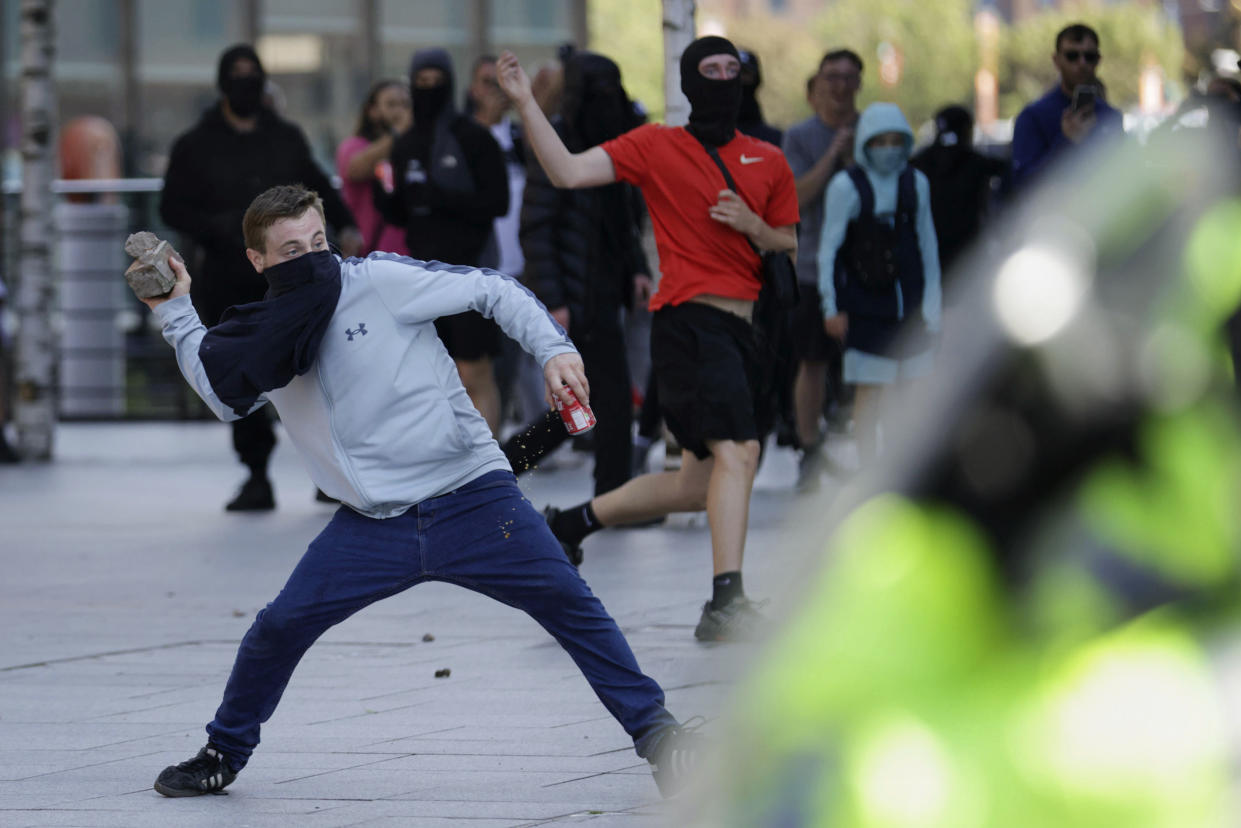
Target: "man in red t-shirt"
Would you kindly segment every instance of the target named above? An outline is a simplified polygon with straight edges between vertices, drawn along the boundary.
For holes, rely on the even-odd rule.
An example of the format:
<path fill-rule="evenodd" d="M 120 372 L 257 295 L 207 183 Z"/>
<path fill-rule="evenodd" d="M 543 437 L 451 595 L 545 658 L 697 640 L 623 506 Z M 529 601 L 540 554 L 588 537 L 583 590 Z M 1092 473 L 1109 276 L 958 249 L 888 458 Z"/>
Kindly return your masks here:
<path fill-rule="evenodd" d="M 706 36 L 691 43 L 681 57 L 681 86 L 692 106 L 687 128 L 646 125 L 581 153 L 569 153 L 532 97 L 529 80 L 512 53 L 503 53 L 498 64 L 500 82 L 515 103 L 525 125 L 528 141 L 553 184 L 561 188 L 594 187 L 620 180 L 640 186 L 651 215 L 663 274 L 650 306 L 654 313 L 650 346 L 662 415 L 683 449 L 681 470 L 644 475 L 574 508 L 548 511 L 549 523 L 571 559 L 580 562 L 582 538 L 601 528 L 649 520 L 673 512 L 707 510 L 713 550 L 713 598 L 705 604 L 695 635 L 703 641 L 746 637 L 761 619 L 742 589 L 741 572 L 750 495 L 759 455 L 755 392 L 760 369 L 750 320 L 760 289 L 760 259 L 755 250 L 794 252 L 799 214 L 793 175 L 779 148 L 735 131 L 741 96 L 739 52 L 727 39 Z M 741 193 L 731 190 L 706 147 L 715 147 Z"/>

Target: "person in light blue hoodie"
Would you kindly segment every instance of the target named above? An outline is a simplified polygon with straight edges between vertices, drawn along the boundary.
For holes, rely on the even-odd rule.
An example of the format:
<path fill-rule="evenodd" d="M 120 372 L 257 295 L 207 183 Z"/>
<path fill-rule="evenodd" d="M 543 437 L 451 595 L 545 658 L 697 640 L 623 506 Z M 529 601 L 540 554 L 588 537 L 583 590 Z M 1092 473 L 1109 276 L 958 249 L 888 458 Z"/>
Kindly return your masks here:
<path fill-rule="evenodd" d="M 855 432 L 861 464 L 866 465 L 877 456 L 882 390 L 899 382 L 927 374 L 931 366 L 933 337 L 941 325 L 941 275 L 927 178 L 908 164 L 914 140 L 913 132 L 897 105 L 879 102 L 866 107 L 857 124 L 854 150 L 855 166 L 838 172 L 830 181 L 825 196 L 825 215 L 819 250 L 819 285 L 826 333 L 844 343 L 843 380 L 856 386 Z"/>
<path fill-rule="evenodd" d="M 256 198 L 242 219 L 247 258 L 268 287 L 264 300 L 230 308 L 213 328 L 205 328 L 189 299 L 190 277 L 180 260 L 169 259 L 178 280 L 167 296 L 144 300 L 159 320 L 187 381 L 218 417 L 232 422 L 271 402 L 319 488 L 343 504 L 312 543 L 277 597 L 259 612 L 242 642 L 205 745 L 193 759 L 165 768 L 153 786 L 166 797 L 194 796 L 219 791 L 232 782 L 258 746 L 261 725 L 271 717 L 299 660 L 322 633 L 372 603 L 428 580 L 457 584 L 524 611 L 541 624 L 568 652 L 607 709 L 633 738 L 637 755 L 648 759 L 661 792 L 676 790 L 695 763 L 696 737 L 665 710 L 662 688 L 641 671 L 619 628 L 567 558 L 542 517 L 521 494 L 509 464 L 468 395 L 433 323 L 440 317 L 474 310 L 493 320 L 543 364 L 548 396 L 569 403 L 568 388 L 585 403 L 589 392 L 581 358 L 561 327 L 525 288 L 497 271 L 417 260 L 383 252 L 342 260 L 328 249 L 319 195 L 299 185 L 272 188 Z"/>

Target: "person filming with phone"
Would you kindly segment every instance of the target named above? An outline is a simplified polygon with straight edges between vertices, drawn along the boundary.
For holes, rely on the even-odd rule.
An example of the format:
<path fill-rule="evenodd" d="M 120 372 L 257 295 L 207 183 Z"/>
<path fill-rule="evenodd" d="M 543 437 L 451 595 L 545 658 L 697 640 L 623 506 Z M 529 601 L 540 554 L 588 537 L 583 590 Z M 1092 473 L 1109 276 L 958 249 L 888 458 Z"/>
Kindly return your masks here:
<path fill-rule="evenodd" d="M 1042 97 L 1024 108 L 1015 121 L 1012 145 L 1012 181 L 1014 188 L 1023 187 L 1038 176 L 1050 162 L 1075 147 L 1094 142 L 1105 137 L 1123 135 L 1122 114 L 1106 102 L 1103 87 L 1096 74 L 1101 57 L 1098 33 L 1084 24 L 1073 24 L 1061 30 L 1056 37 L 1053 63 L 1060 74 L 1060 83 Z"/>

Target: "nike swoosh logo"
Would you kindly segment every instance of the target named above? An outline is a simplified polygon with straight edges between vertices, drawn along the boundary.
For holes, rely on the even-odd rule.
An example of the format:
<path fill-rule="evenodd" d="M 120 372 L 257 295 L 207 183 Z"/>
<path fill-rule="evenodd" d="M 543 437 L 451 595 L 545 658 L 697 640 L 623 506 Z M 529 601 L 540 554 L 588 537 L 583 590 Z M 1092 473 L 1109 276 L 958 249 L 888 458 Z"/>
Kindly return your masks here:
<path fill-rule="evenodd" d="M 762 157 L 755 157 L 747 156 L 743 153 L 740 157 L 740 164 L 746 165 L 756 163 L 765 159 Z"/>

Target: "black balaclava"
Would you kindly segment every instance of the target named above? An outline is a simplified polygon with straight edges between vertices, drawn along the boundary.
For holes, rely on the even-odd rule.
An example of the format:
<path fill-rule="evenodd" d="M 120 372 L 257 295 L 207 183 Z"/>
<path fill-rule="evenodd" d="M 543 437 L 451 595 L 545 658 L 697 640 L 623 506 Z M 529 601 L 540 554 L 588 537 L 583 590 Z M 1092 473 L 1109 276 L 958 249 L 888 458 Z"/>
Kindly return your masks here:
<path fill-rule="evenodd" d="M 726 54 L 739 58 L 737 48 L 727 39 L 716 36 L 706 36 L 693 41 L 684 51 L 680 60 L 681 88 L 691 104 L 691 111 L 687 128 L 698 140 L 720 147 L 733 138 L 739 111 L 742 89 L 740 77 L 727 80 L 708 79 L 699 72 L 698 65 L 703 59 L 713 55 Z"/>
<path fill-rule="evenodd" d="M 741 65 L 739 77 L 742 83 L 742 94 L 738 122 L 744 124 L 755 124 L 763 122 L 761 109 L 756 97 L 757 90 L 761 83 L 761 73 L 759 60 L 756 54 L 748 50 L 740 49 L 739 54 Z"/>
<path fill-rule="evenodd" d="M 453 101 L 454 75 L 451 57 L 446 50 L 439 48 L 417 50 L 412 57 L 410 71 L 411 95 L 414 128 L 421 132 L 429 132 L 440 117 L 456 115 Z M 418 71 L 427 68 L 439 69 L 444 72 L 445 80 L 442 84 L 426 89 L 419 89 L 414 81 Z"/>
<path fill-rule="evenodd" d="M 249 44 L 238 44 L 227 49 L 220 57 L 217 73 L 217 87 L 228 103 L 230 110 L 240 118 L 249 118 L 258 113 L 262 106 L 262 97 L 266 80 L 266 74 L 255 50 Z M 234 64 L 240 59 L 248 59 L 256 65 L 257 73 L 243 77 L 234 78 L 230 76 Z"/>
<path fill-rule="evenodd" d="M 968 110 L 958 105 L 952 105 L 942 109 L 935 115 L 936 137 L 936 145 L 966 149 L 972 145 L 973 119 Z"/>
<path fill-rule="evenodd" d="M 572 54 L 565 62 L 564 77 L 564 90 L 561 108 L 561 115 L 575 144 L 581 144 L 577 149 L 590 148 L 616 137 L 638 125 L 632 104 L 622 85 L 619 66 L 607 57 L 588 51 L 580 51 Z"/>

